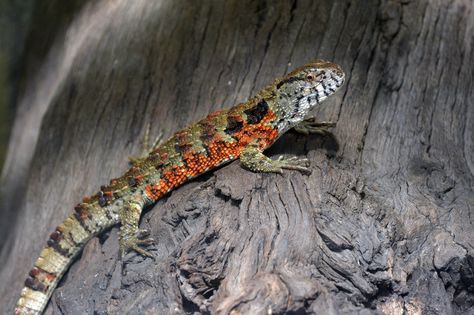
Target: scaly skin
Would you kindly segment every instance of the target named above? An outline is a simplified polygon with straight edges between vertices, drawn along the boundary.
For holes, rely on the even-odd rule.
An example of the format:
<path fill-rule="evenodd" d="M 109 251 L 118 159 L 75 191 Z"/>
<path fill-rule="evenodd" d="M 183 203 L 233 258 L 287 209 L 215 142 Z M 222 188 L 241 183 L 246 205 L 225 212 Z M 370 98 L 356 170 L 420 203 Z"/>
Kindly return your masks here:
<path fill-rule="evenodd" d="M 122 177 L 111 180 L 109 186 L 102 186 L 99 192 L 76 206 L 74 212 L 54 231 L 29 274 L 16 307 L 15 314 L 41 314 L 46 306 L 53 291 L 70 264 L 88 240 L 115 224 L 121 223 L 120 232 L 120 246 L 122 255 L 131 250 L 146 256 L 152 255 L 139 246 L 151 244 L 153 239 L 142 239 L 144 232 L 137 228 L 143 208 L 156 202 L 171 190 L 197 176 L 235 159 L 240 158 L 243 167 L 255 172 L 273 172 L 280 173 L 285 169 L 307 172 L 306 159 L 282 159 L 272 160 L 264 155 L 263 151 L 273 144 L 283 133 L 294 127 L 302 133 L 314 133 L 324 131 L 324 127 L 332 125 L 327 123 L 319 125 L 310 119 L 305 119 L 310 109 L 332 94 L 344 83 L 344 73 L 338 65 L 320 60 L 299 68 L 274 82 L 248 101 L 231 108 L 212 113 L 202 120 L 178 132 L 172 137 L 151 151 L 146 158 L 135 159 L 132 166 Z"/>

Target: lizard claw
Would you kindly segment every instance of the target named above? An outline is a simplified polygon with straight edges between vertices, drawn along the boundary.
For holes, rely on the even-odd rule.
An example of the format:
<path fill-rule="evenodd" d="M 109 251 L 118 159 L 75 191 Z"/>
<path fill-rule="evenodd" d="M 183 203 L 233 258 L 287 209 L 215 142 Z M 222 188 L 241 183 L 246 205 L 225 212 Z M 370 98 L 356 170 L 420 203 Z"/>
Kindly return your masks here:
<path fill-rule="evenodd" d="M 145 257 L 148 257 L 154 259 L 154 255 L 147 251 L 137 245 L 133 245 L 130 249 L 131 249 L 136 252 Z M 137 244 L 139 244 L 138 242 Z"/>
<path fill-rule="evenodd" d="M 141 229 L 134 233 L 121 233 L 120 238 L 120 252 L 122 260 L 128 252 L 133 251 L 145 257 L 149 257 L 154 259 L 154 256 L 148 251 L 140 247 L 143 246 L 148 246 L 156 243 L 153 238 L 143 238 L 150 234 L 149 230 L 145 229 Z"/>
<path fill-rule="evenodd" d="M 274 162 L 279 168 L 280 170 L 280 174 L 282 169 L 295 170 L 299 171 L 306 174 L 311 174 L 311 170 L 308 166 L 309 162 L 309 159 L 305 158 L 299 158 L 295 156 L 287 158 L 284 158 L 284 156 L 279 156 Z"/>
<path fill-rule="evenodd" d="M 146 246 L 155 244 L 155 240 L 152 238 L 148 238 L 144 239 L 140 239 L 136 241 L 137 246 L 138 245 L 142 245 Z"/>

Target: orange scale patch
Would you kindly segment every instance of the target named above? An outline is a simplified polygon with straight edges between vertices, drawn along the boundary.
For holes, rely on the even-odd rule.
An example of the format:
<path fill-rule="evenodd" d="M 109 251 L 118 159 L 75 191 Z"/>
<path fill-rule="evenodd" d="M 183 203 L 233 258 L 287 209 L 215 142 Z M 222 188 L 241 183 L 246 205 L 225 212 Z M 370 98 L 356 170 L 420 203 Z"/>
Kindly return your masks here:
<path fill-rule="evenodd" d="M 163 194 L 163 193 L 160 188 L 160 185 L 146 185 L 145 188 L 145 192 L 148 198 L 152 200 L 158 200 Z"/>
<path fill-rule="evenodd" d="M 104 191 L 103 193 L 106 198 L 111 199 L 113 198 L 113 192 L 111 191 Z"/>
<path fill-rule="evenodd" d="M 206 147 L 208 154 L 201 154 L 191 150 L 187 138 L 190 135 L 183 131 L 175 134 L 178 142 L 182 160 L 185 166 L 172 166 L 165 168 L 162 172 L 162 179 L 159 184 L 152 185 L 148 185 L 144 188 L 149 199 L 156 201 L 170 190 L 187 181 L 189 177 L 194 177 L 201 174 L 225 161 L 229 160 L 231 156 L 234 158 L 238 158 L 243 148 L 249 143 L 257 139 L 261 139 L 259 143 L 262 148 L 265 148 L 273 143 L 278 136 L 278 130 L 267 124 L 275 118 L 275 114 L 270 111 L 267 114 L 258 124 L 249 124 L 243 119 L 243 128 L 231 136 L 238 141 L 225 141 L 219 133 L 215 131 L 215 120 L 221 115 L 225 114 L 225 111 L 219 111 L 211 114 L 204 120 L 199 123 L 202 130 L 201 139 Z M 167 153 L 158 148 L 157 153 L 162 159 Z"/>

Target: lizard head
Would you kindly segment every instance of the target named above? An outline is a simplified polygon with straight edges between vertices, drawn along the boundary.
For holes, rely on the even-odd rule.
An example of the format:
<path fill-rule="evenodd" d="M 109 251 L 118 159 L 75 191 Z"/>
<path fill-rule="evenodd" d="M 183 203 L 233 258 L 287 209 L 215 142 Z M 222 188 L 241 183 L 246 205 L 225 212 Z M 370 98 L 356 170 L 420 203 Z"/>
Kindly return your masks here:
<path fill-rule="evenodd" d="M 286 129 L 292 127 L 304 119 L 310 110 L 329 96 L 335 93 L 342 85 L 344 81 L 345 75 L 340 66 L 330 62 L 322 60 L 317 60 L 292 71 L 274 83 L 277 109 L 282 120 L 279 124 L 279 129 Z"/>

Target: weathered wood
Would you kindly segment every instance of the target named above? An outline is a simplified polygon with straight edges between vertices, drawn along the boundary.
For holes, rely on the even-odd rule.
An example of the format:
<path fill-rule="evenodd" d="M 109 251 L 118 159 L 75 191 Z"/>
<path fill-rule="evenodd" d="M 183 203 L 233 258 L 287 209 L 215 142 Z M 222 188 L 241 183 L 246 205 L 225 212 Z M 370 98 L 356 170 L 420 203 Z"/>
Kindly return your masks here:
<path fill-rule="evenodd" d="M 23 279 L 51 230 L 65 217 L 75 203 L 127 168 L 127 157 L 137 153 L 148 123 L 154 136 L 162 132 L 166 136 L 211 111 L 244 101 L 279 74 L 317 57 L 340 63 L 348 76 L 344 88 L 316 111 L 317 119 L 337 121 L 333 137 L 305 137 L 295 134 L 285 135 L 268 153 L 272 156 L 283 153 L 305 155 L 311 159 L 313 172 L 310 177 L 289 171 L 283 175 L 254 174 L 240 168 L 237 161 L 177 189 L 145 214 L 141 225 L 150 228 L 158 242 L 154 251 L 156 261 L 132 255 L 123 269 L 118 260 L 117 228 L 90 242 L 53 297 L 48 312 L 69 314 L 88 313 L 173 313 L 196 312 L 258 314 L 294 312 L 326 314 L 403 314 L 474 314 L 474 238 L 473 234 L 474 106 L 473 4 L 470 0 L 436 1 L 151 1 L 96 1 L 79 13 L 71 28 L 78 37 L 69 69 L 48 69 L 62 78 L 48 104 L 31 103 L 32 116 L 38 106 L 47 106 L 34 152 L 25 191 L 13 204 L 19 210 L 1 257 L 2 311 L 11 311 Z M 20 184 L 8 175 L 3 182 L 13 188 Z M 9 160 L 21 155 L 22 151 L 12 151 Z M 17 117 L 16 125 L 24 123 L 25 117 Z"/>

